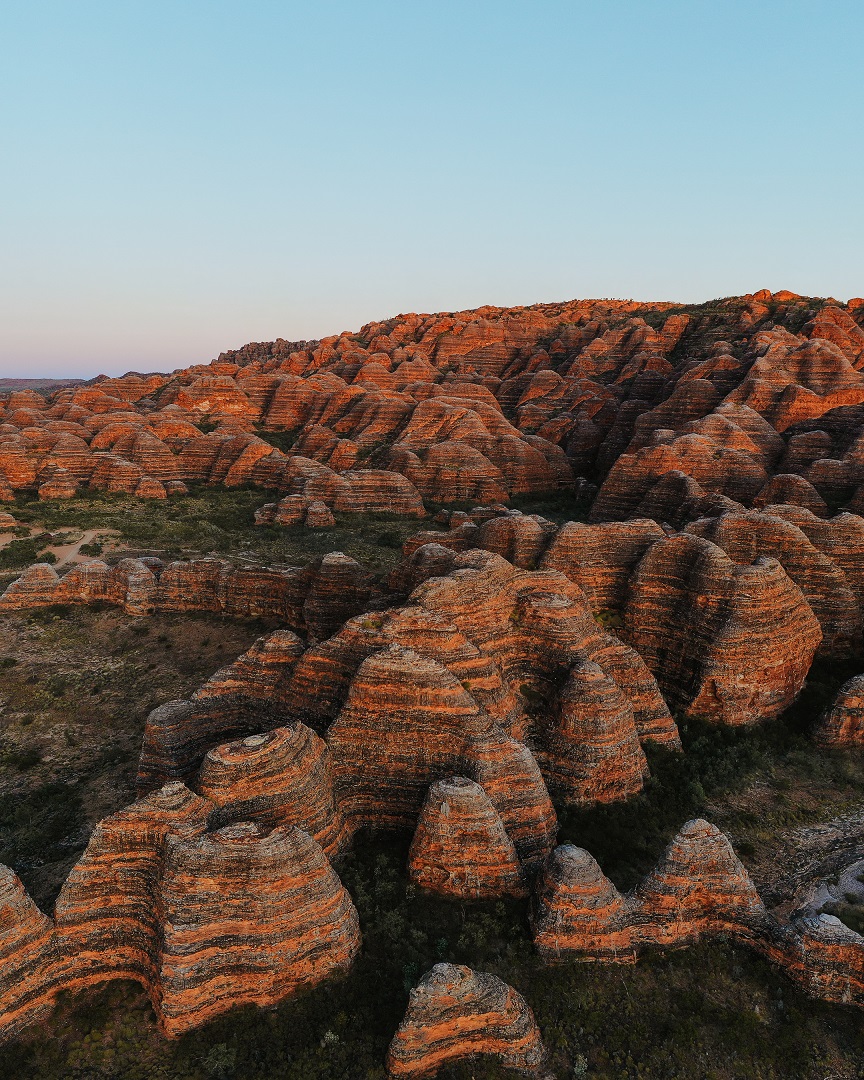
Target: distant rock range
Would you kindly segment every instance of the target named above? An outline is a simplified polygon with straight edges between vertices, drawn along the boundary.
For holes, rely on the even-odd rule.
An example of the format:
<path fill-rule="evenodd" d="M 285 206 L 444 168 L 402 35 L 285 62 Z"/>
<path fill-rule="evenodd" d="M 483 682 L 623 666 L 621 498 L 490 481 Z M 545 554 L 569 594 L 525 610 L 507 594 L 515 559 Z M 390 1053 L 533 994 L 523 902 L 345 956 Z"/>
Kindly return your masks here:
<path fill-rule="evenodd" d="M 71 386 L 87 385 L 88 380 L 78 379 L 48 379 L 4 378 L 0 378 L 0 394 L 28 390 L 33 390 L 37 392 L 51 393 L 56 390 Z"/>

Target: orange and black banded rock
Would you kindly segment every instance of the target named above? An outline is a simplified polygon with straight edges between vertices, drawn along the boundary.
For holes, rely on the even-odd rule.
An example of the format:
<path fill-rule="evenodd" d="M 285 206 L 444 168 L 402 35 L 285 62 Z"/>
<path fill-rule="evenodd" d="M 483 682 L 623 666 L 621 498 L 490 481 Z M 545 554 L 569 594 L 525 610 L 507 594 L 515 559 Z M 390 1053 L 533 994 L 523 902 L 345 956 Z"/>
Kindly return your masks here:
<path fill-rule="evenodd" d="M 352 681 L 346 704 L 327 733 L 332 755 L 337 797 L 353 830 L 364 825 L 414 827 L 429 787 L 438 780 L 454 775 L 467 775 L 482 783 L 524 862 L 535 863 L 549 851 L 558 824 L 537 764 L 523 745 L 512 739 L 487 715 L 446 666 L 394 643 L 364 659 Z"/>
<path fill-rule="evenodd" d="M 750 565 L 760 556 L 774 558 L 780 563 L 788 576 L 798 587 L 818 620 L 822 631 L 822 640 L 818 652 L 820 656 L 845 658 L 860 653 L 862 644 L 861 628 L 862 616 L 858 600 L 848 583 L 843 569 L 812 544 L 806 534 L 791 521 L 766 512 L 752 511 L 740 513 L 727 513 L 715 518 L 702 519 L 688 526 L 687 531 L 708 539 L 722 549 L 738 564 Z"/>
<path fill-rule="evenodd" d="M 267 617 L 280 619 L 295 629 L 308 631 L 316 639 L 327 637 L 352 615 L 364 610 L 372 598 L 378 596 L 372 575 L 353 559 L 334 551 L 301 569 L 237 568 L 227 562 L 209 558 L 163 565 L 160 559 L 124 559 L 112 567 L 98 561 L 73 567 L 61 578 L 49 564 L 32 565 L 0 595 L 0 611 L 48 605 L 104 602 L 120 606 L 127 614 L 144 615 L 159 611 L 208 611 L 243 618 Z"/>
<path fill-rule="evenodd" d="M 86 849 L 65 882 L 55 904 L 56 937 L 61 958 L 57 977 L 60 988 L 86 987 L 113 978 L 130 978 L 149 986 L 156 977 L 160 934 L 160 887 L 166 844 L 170 836 L 190 837 L 204 832 L 212 805 L 189 790 L 175 781 L 97 824 Z"/>
<path fill-rule="evenodd" d="M 538 884 L 532 921 L 537 949 L 549 959 L 575 958 L 633 963 L 639 951 L 648 945 L 675 946 L 693 943 L 705 937 L 729 934 L 756 947 L 771 947 L 778 930 L 724 834 L 703 819 L 686 823 L 668 847 L 655 869 L 630 893 L 622 896 L 605 876 L 590 853 L 568 845 L 555 849 Z"/>
<path fill-rule="evenodd" d="M 500 555 L 516 566 L 522 568 L 533 568 L 538 562 L 557 531 L 555 524 L 537 515 L 526 515 L 516 512 L 511 512 L 504 515 L 495 516 L 480 525 L 471 541 L 471 546 L 482 548 Z"/>
<path fill-rule="evenodd" d="M 637 887 L 629 898 L 634 941 L 638 944 L 676 945 L 699 940 L 703 936 L 731 932 L 741 939 L 769 923 L 764 906 L 746 870 L 738 859 L 724 834 L 708 822 L 698 819 L 687 822 L 669 845 L 657 866 Z"/>
<path fill-rule="evenodd" d="M 558 697 L 553 715 L 542 727 L 542 748 L 535 751 L 550 792 L 568 806 L 615 801 L 636 794 L 642 789 L 649 767 L 640 743 L 631 705 L 621 688 L 598 664 L 586 659 L 574 665 Z"/>
<path fill-rule="evenodd" d="M 849 1005 L 864 1006 L 864 937 L 848 927 L 837 917 L 823 912 L 814 917 L 795 919 L 775 945 L 763 950 L 768 957 L 781 965 L 787 975 L 800 985 L 805 992 L 818 999 Z"/>
<path fill-rule="evenodd" d="M 0 1039 L 12 1037 L 27 1025 L 50 1014 L 57 988 L 57 951 L 52 920 L 42 913 L 27 893 L 17 875 L 7 866 L 0 864 Z"/>
<path fill-rule="evenodd" d="M 592 525 L 570 522 L 560 527 L 542 559 L 541 568 L 560 571 L 583 590 L 592 612 L 621 611 L 627 599 L 629 579 L 643 556 L 653 543 L 664 538 L 665 533 L 655 521 L 644 519 L 617 523 Z"/>
<path fill-rule="evenodd" d="M 840 688 L 834 701 L 821 717 L 814 734 L 818 742 L 825 746 L 855 746 L 864 745 L 864 675 L 858 675 L 849 680 Z"/>
<path fill-rule="evenodd" d="M 344 838 L 344 825 L 335 801 L 329 750 L 321 738 L 301 723 L 222 745 L 210 751 L 204 759 L 195 787 L 200 794 L 216 805 L 212 818 L 214 824 L 236 821 L 254 821 L 267 826 L 294 825 L 308 833 L 330 858 L 337 853 Z"/>
<path fill-rule="evenodd" d="M 461 899 L 485 899 L 503 896 L 527 896 L 525 878 L 514 844 L 507 834 L 499 815 L 481 786 L 465 777 L 457 776 L 436 782 L 429 790 L 422 808 L 409 853 L 408 868 L 409 878 L 423 888 L 436 893 Z"/>
<path fill-rule="evenodd" d="M 738 566 L 712 542 L 687 533 L 658 541 L 648 550 L 632 579 L 624 623 L 625 639 L 638 651 L 656 678 L 668 702 L 688 715 L 700 715 L 720 724 L 745 725 L 778 715 L 793 701 L 804 681 L 822 637 L 820 625 L 802 594 L 777 561 L 760 556 L 752 566 Z"/>
<path fill-rule="evenodd" d="M 584 849 L 571 845 L 562 845 L 554 849 L 538 881 L 532 915 L 532 924 L 535 947 L 543 957 L 550 960 L 572 958 L 632 963 L 636 958 L 628 901 L 604 874 L 594 858 Z"/>
<path fill-rule="evenodd" d="M 467 967 L 441 963 L 432 968 L 411 991 L 407 1011 L 389 1047 L 386 1064 L 389 1077 L 432 1077 L 448 1062 L 479 1056 L 492 1056 L 502 1065 L 527 1076 L 545 1077 L 546 1052 L 539 1029 L 530 1007 L 514 989 L 493 975 L 477 972 Z"/>
<path fill-rule="evenodd" d="M 167 1035 L 177 1036 L 240 1004 L 271 1005 L 350 966 L 361 946 L 357 912 L 319 845 L 306 832 L 294 827 L 278 827 L 267 833 L 254 823 L 238 823 L 201 837 L 173 837 L 168 844 L 161 900 L 164 912 L 157 1010 Z"/>

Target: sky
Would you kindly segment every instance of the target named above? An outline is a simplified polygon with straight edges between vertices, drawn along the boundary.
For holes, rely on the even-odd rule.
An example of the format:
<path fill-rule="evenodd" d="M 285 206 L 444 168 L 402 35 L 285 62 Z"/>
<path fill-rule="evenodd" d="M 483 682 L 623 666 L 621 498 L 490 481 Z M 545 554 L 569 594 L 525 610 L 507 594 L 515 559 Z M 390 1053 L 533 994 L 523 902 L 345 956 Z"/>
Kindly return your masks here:
<path fill-rule="evenodd" d="M 250 340 L 317 338 L 399 313 L 600 297 L 696 301 L 768 288 L 836 298 L 864 295 L 864 4 L 859 0 L 680 0 L 525 0 L 419 0 L 294 3 L 290 0 L 0 1 L 0 376 L 30 378 L 164 371 L 209 360 Z"/>

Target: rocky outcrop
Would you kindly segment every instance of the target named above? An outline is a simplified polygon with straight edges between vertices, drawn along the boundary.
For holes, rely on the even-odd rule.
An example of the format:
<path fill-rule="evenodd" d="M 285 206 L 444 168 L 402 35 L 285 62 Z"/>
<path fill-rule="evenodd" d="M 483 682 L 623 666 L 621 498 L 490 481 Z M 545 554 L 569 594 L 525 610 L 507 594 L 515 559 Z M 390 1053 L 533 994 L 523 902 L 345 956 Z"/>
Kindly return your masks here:
<path fill-rule="evenodd" d="M 825 1000 L 864 1005 L 864 939 L 829 914 L 780 924 L 767 910 L 724 834 L 702 819 L 688 822 L 670 844 L 655 869 L 631 893 L 620 894 L 587 851 L 571 846 L 555 848 L 538 883 L 532 919 L 535 945 L 542 956 L 551 961 L 572 959 L 632 963 L 647 946 L 679 947 L 717 936 L 737 941 L 770 958 L 809 993 Z"/>
<path fill-rule="evenodd" d="M 303 650 L 301 641 L 290 631 L 277 631 L 253 643 L 248 651 L 231 664 L 214 674 L 190 699 L 170 701 L 151 711 L 146 720 L 138 771 L 139 792 L 146 792 L 170 779 L 188 779 L 193 776 L 207 751 L 226 739 L 260 732 L 262 728 L 275 727 L 289 714 L 289 682 L 291 672 Z"/>
<path fill-rule="evenodd" d="M 846 658 L 861 652 L 861 610 L 857 598 L 851 589 L 842 568 L 813 545 L 806 534 L 791 521 L 766 512 L 727 513 L 715 518 L 703 519 L 688 526 L 688 531 L 710 540 L 724 551 L 739 565 L 750 565 L 760 556 L 776 559 L 789 577 L 798 587 L 819 622 L 822 633 L 819 655 L 835 658 Z"/>
<path fill-rule="evenodd" d="M 412 826 L 418 818 L 428 787 L 440 778 L 464 773 L 482 784 L 524 860 L 534 863 L 548 852 L 556 827 L 555 816 L 537 764 L 524 746 L 508 736 L 492 718 L 484 714 L 447 667 L 394 644 L 364 660 L 353 679 L 346 704 L 327 733 L 335 771 L 337 797 L 354 829 L 362 825 Z"/>
<path fill-rule="evenodd" d="M 300 988 L 313 985 L 330 975 L 348 969 L 360 948 L 358 913 L 318 844 L 305 832 L 295 827 L 277 827 L 268 833 L 254 823 L 238 823 L 207 835 L 169 840 L 161 890 L 165 916 L 159 974 L 158 1011 L 167 1034 L 176 1036 L 240 1004 L 272 1005 Z"/>
<path fill-rule="evenodd" d="M 433 1077 L 445 1063 L 482 1055 L 494 1057 L 502 1065 L 527 1076 L 544 1077 L 546 1055 L 541 1035 L 531 1010 L 520 994 L 495 976 L 474 971 L 467 967 L 441 963 L 434 966 L 411 991 L 407 1011 L 389 1047 L 386 1065 L 390 1077 Z"/>
<path fill-rule="evenodd" d="M 236 617 L 278 618 L 292 628 L 306 632 L 315 639 L 329 636 L 349 617 L 364 609 L 377 593 L 371 573 L 340 552 L 332 552 L 299 569 L 238 568 L 228 562 L 210 558 L 164 564 L 158 558 L 124 559 L 111 568 L 98 560 L 72 567 L 62 578 L 49 564 L 34 564 L 8 586 L 0 597 L 0 612 L 56 604 L 90 604 L 100 602 L 118 605 L 129 615 L 179 611 L 208 611 Z"/>
<path fill-rule="evenodd" d="M 673 708 L 723 724 L 745 725 L 778 715 L 792 702 L 802 686 L 822 636 L 818 621 L 802 594 L 777 561 L 759 556 L 752 566 L 736 566 L 720 548 L 701 537 L 685 534 L 658 541 L 647 552 L 634 576 L 624 619 L 624 636 L 642 656 Z"/>
<path fill-rule="evenodd" d="M 332 772 L 329 750 L 321 738 L 301 723 L 292 725 L 216 747 L 206 755 L 195 784 L 197 791 L 218 807 L 212 816 L 214 823 L 252 821 L 268 827 L 291 825 L 300 828 L 314 839 L 330 858 L 337 853 L 344 838 L 344 826 L 334 798 Z"/>
<path fill-rule="evenodd" d="M 858 675 L 849 680 L 840 688 L 834 701 L 819 720 L 815 732 L 817 741 L 826 746 L 855 746 L 864 745 L 864 675 Z"/>
<path fill-rule="evenodd" d="M 615 523 L 589 526 L 574 522 L 567 523 L 560 528 L 546 551 L 541 564 L 545 569 L 559 570 L 583 590 L 593 612 L 622 611 L 628 596 L 630 577 L 651 545 L 666 535 L 653 520 L 643 519 L 619 524 Z"/>
<path fill-rule="evenodd" d="M 433 784 L 427 795 L 420 814 L 409 854 L 408 870 L 410 880 L 429 891 L 465 900 L 512 896 L 520 897 L 527 894 L 525 877 L 512 841 L 507 834 L 501 819 L 482 787 L 465 777 L 456 776 Z"/>
<path fill-rule="evenodd" d="M 146 987 L 164 1033 L 174 1037 L 243 1002 L 268 1005 L 349 966 L 360 947 L 357 913 L 319 845 L 308 833 L 292 826 L 268 827 L 246 821 L 208 832 L 214 804 L 175 782 L 101 822 L 59 894 L 53 921 L 39 912 L 12 871 L 0 867 L 0 1038 L 7 1038 L 51 1011 L 59 993 L 93 987 L 114 979 L 131 979 Z"/>
<path fill-rule="evenodd" d="M 54 992 L 53 978 L 57 955 L 52 921 L 40 911 L 26 892 L 18 876 L 8 867 L 0 865 L 0 1039 L 12 1037 L 26 1026 L 50 1014 Z"/>

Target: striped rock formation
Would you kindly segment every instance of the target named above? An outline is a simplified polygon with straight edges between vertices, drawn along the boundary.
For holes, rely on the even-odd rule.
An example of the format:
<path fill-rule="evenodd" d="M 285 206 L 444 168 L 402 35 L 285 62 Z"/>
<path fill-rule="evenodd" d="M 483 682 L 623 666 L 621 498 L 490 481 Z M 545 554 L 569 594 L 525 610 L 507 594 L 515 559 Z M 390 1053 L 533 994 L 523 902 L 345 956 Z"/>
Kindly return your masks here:
<path fill-rule="evenodd" d="M 330 858 L 337 853 L 344 838 L 344 825 L 334 797 L 332 772 L 329 751 L 322 739 L 301 723 L 214 747 L 205 758 L 195 784 L 196 790 L 218 808 L 211 816 L 214 824 L 251 820 L 266 826 L 293 825 L 308 833 Z"/>
<path fill-rule="evenodd" d="M 777 561 L 759 557 L 752 566 L 737 566 L 719 547 L 700 537 L 683 534 L 656 542 L 646 553 L 633 578 L 624 620 L 624 637 L 641 654 L 673 708 L 723 724 L 746 725 L 780 714 L 799 692 L 823 635 L 811 607 Z"/>
<path fill-rule="evenodd" d="M 831 915 L 780 923 L 768 913 L 748 875 L 724 835 L 706 821 L 689 821 L 672 841 L 655 869 L 630 893 L 621 895 L 587 851 L 567 845 L 554 850 L 538 882 L 532 918 L 535 946 L 547 961 L 576 960 L 632 963 L 647 946 L 678 947 L 718 935 L 743 943 L 777 964 L 810 994 L 824 1000 L 864 1006 L 864 939 Z"/>
<path fill-rule="evenodd" d="M 175 782 L 100 823 L 58 897 L 53 921 L 38 911 L 13 871 L 0 866 L 0 1040 L 11 1037 L 29 1024 L 49 1014 L 60 992 L 82 990 L 116 979 L 131 979 L 146 987 L 163 1031 L 174 1037 L 243 1002 L 269 1005 L 350 965 L 360 945 L 357 913 L 321 848 L 309 834 L 293 826 L 267 827 L 247 821 L 207 832 L 215 805 Z"/>
<path fill-rule="evenodd" d="M 357 912 L 322 850 L 308 834 L 294 827 L 279 827 L 267 833 L 254 823 L 237 823 L 205 836 L 172 838 L 168 845 L 161 891 L 165 917 L 160 961 L 157 1008 L 166 1033 L 174 1037 L 240 1004 L 269 1005 L 350 966 L 361 945 Z"/>
<path fill-rule="evenodd" d="M 507 834 L 501 819 L 482 787 L 465 777 L 457 776 L 436 782 L 430 788 L 421 811 L 409 853 L 408 868 L 409 879 L 428 891 L 465 900 L 527 895 L 525 878 L 514 844 Z"/>
<path fill-rule="evenodd" d="M 844 570 L 817 548 L 800 528 L 787 519 L 765 512 L 751 511 L 739 513 L 727 513 L 715 518 L 703 519 L 688 526 L 687 531 L 708 539 L 723 550 L 739 565 L 750 565 L 760 556 L 776 559 L 789 577 L 798 587 L 819 622 L 822 632 L 818 656 L 844 658 L 860 653 L 862 645 L 861 631 L 862 615 L 858 600 L 848 583 Z"/>
<path fill-rule="evenodd" d="M 523 859 L 532 864 L 543 858 L 552 844 L 556 828 L 555 815 L 537 764 L 525 746 L 509 736 L 481 709 L 446 666 L 394 644 L 364 660 L 352 682 L 348 700 L 327 734 L 335 771 L 337 797 L 353 829 L 367 824 L 388 827 L 413 826 L 419 816 L 428 787 L 440 778 L 464 773 L 482 784 Z"/>
<path fill-rule="evenodd" d="M 827 746 L 857 746 L 864 745 L 864 675 L 858 675 L 849 680 L 840 688 L 834 701 L 820 719 L 815 732 L 815 737 L 820 744 Z"/>
<path fill-rule="evenodd" d="M 624 798 L 641 788 L 647 770 L 641 740 L 679 747 L 677 731 L 651 674 L 634 651 L 596 625 L 578 587 L 557 571 L 523 572 L 492 553 L 477 551 L 454 557 L 450 574 L 420 583 L 403 606 L 350 618 L 337 633 L 299 653 L 296 639 L 284 631 L 261 640 L 240 659 L 216 675 L 187 702 L 172 702 L 153 711 L 147 722 L 139 772 L 141 791 L 172 778 L 191 779 L 209 749 L 226 740 L 274 729 L 291 719 L 324 732 L 331 756 L 336 795 L 350 832 L 365 825 L 414 828 L 429 786 L 452 775 L 464 775 L 482 784 L 524 861 L 535 867 L 551 846 L 556 823 L 542 773 L 567 802 L 579 804 Z M 530 737 L 536 750 L 533 755 L 524 741 Z"/>
<path fill-rule="evenodd" d="M 275 727 L 285 720 L 290 710 L 289 681 L 291 672 L 303 650 L 301 641 L 291 631 L 277 631 L 259 639 L 235 661 L 217 672 L 187 700 L 170 701 L 151 711 L 146 720 L 137 776 L 139 793 L 144 793 L 172 779 L 187 780 L 193 776 L 207 751 L 225 740 Z"/>
<path fill-rule="evenodd" d="M 513 988 L 492 975 L 474 971 L 467 967 L 441 963 L 434 966 L 411 991 L 407 1011 L 389 1047 L 386 1065 L 389 1077 L 432 1077 L 448 1062 L 484 1056 L 494 1057 L 502 1065 L 527 1076 L 546 1077 L 546 1054 L 541 1035 L 530 1007 Z"/>
<path fill-rule="evenodd" d="M 339 552 L 332 552 L 299 569 L 237 568 L 228 562 L 210 558 L 164 564 L 158 558 L 124 559 L 112 567 L 98 561 L 72 567 L 62 577 L 48 564 L 34 564 L 8 586 L 0 598 L 0 612 L 56 604 L 79 604 L 108 603 L 121 607 L 127 614 L 146 615 L 154 612 L 207 611 L 237 617 L 279 618 L 294 629 L 305 631 L 318 638 L 328 637 L 349 617 L 364 609 L 376 591 L 371 575 L 354 560 Z"/>

